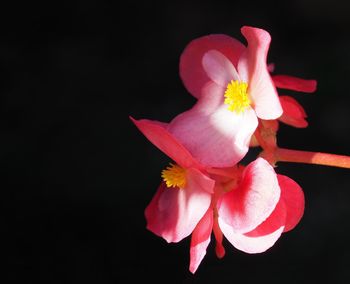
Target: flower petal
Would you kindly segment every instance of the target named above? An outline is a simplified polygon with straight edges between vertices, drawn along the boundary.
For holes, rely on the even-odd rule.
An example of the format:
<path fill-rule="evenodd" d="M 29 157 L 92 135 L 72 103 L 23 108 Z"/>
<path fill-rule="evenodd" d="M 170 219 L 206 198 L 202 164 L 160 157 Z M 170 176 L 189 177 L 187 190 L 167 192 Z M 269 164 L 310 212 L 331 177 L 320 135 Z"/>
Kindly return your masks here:
<path fill-rule="evenodd" d="M 234 165 L 245 156 L 248 150 L 251 136 L 254 132 L 257 126 L 258 122 L 254 111 L 250 108 L 239 114 L 229 111 L 223 101 L 223 89 L 214 83 L 206 85 L 206 92 L 192 109 L 177 116 L 174 120 L 170 122 L 168 129 L 189 151 L 198 162 L 209 167 L 229 167 Z"/>
<path fill-rule="evenodd" d="M 210 242 L 211 238 L 211 234 L 213 226 L 213 211 L 210 207 L 207 212 L 199 222 L 194 230 L 192 234 L 190 249 L 190 263 L 189 270 L 193 273 L 195 273 L 206 253 L 206 250 Z"/>
<path fill-rule="evenodd" d="M 302 217 L 304 212 L 305 202 L 304 198 L 304 194 L 301 187 L 293 180 L 286 176 L 282 175 L 278 175 L 278 180 L 281 190 L 281 196 L 286 206 L 286 212 L 287 214 L 285 224 L 284 232 L 290 231 L 298 224 Z"/>
<path fill-rule="evenodd" d="M 189 168 L 188 170 L 187 168 L 187 174 L 191 180 L 192 184 L 193 184 L 199 188 L 200 188 L 211 194 L 215 193 L 214 192 L 215 180 L 212 179 L 207 176 L 197 169 L 193 168 Z"/>
<path fill-rule="evenodd" d="M 182 167 L 186 168 L 193 167 L 199 168 L 201 167 L 184 146 L 174 137 L 169 133 L 166 129 L 167 124 L 156 121 L 147 120 L 147 119 L 136 120 L 131 117 L 130 118 L 133 122 L 138 128 L 147 138 L 147 139 L 167 155 L 178 164 Z"/>
<path fill-rule="evenodd" d="M 207 82 L 212 80 L 208 76 L 203 67 L 202 62 L 204 54 L 210 50 L 216 50 L 224 55 L 235 67 L 241 54 L 245 50 L 245 46 L 235 39 L 225 35 L 215 34 L 198 38 L 189 43 L 183 52 L 180 59 L 180 76 L 186 88 L 194 97 L 199 98 L 202 93 L 202 88 Z"/>
<path fill-rule="evenodd" d="M 287 214 L 287 209 L 283 197 L 282 199 L 280 195 L 280 198 L 274 210 L 268 218 L 262 223 L 253 230 L 249 232 L 244 234 L 245 236 L 252 237 L 258 237 L 270 234 L 275 231 L 281 228 L 281 227 L 285 227 L 286 218 Z"/>
<path fill-rule="evenodd" d="M 267 54 L 271 38 L 268 32 L 261 29 L 246 26 L 241 29 L 242 33 L 248 41 L 248 46 L 246 51 L 241 57 L 238 64 L 238 72 L 242 79 L 248 83 L 248 93 L 254 103 L 254 107 L 258 117 L 262 119 L 276 119 L 283 113 L 278 97 L 276 89 L 271 79 L 266 62 Z"/>
<path fill-rule="evenodd" d="M 276 75 L 272 77 L 272 79 L 274 83 L 277 88 L 287 89 L 296 91 L 308 93 L 312 93 L 316 91 L 317 85 L 317 81 L 315 80 L 307 80 L 292 76 L 284 75 Z"/>
<path fill-rule="evenodd" d="M 239 76 L 235 68 L 231 62 L 223 54 L 216 50 L 210 50 L 204 54 L 202 61 L 203 67 L 209 78 L 217 84 L 223 87 L 227 87 L 227 84 L 232 80 L 240 80 Z"/>
<path fill-rule="evenodd" d="M 280 196 L 280 187 L 279 187 L 276 174 L 270 164 L 262 158 L 258 158 L 247 166 L 244 170 L 242 180 L 239 185 L 239 186 L 223 196 L 218 211 L 220 218 L 232 228 L 237 233 L 246 233 L 253 230 L 270 216 L 279 200 Z"/>
<path fill-rule="evenodd" d="M 242 234 L 236 233 L 232 230 L 232 228 L 219 218 L 219 222 L 221 229 L 226 237 L 232 245 L 238 249 L 247 253 L 260 253 L 265 251 L 274 245 L 280 236 L 282 232 L 284 227 L 282 227 L 275 231 L 267 235 L 259 237 L 249 237 Z"/>
<path fill-rule="evenodd" d="M 197 182 L 191 178 L 191 173 L 189 173 L 186 187 L 182 189 L 172 187 L 168 188 L 164 183 L 161 184 L 156 194 L 146 209 L 145 214 L 147 221 L 147 228 L 155 234 L 164 238 L 168 242 L 178 242 L 189 235 L 194 229 L 209 207 L 211 200 L 211 194 L 199 187 Z"/>
<path fill-rule="evenodd" d="M 307 116 L 304 109 L 303 108 L 293 97 L 287 96 L 280 96 L 280 101 L 283 109 L 283 113 L 281 117 L 279 117 L 279 120 L 284 123 L 298 128 L 304 128 L 308 126 L 308 122 L 305 119 Z"/>
<path fill-rule="evenodd" d="M 244 234 L 237 233 L 231 226 L 226 223 L 223 219 L 219 218 L 219 225 L 224 235 L 229 241 L 233 246 L 242 251 L 249 253 L 260 253 L 265 251 L 274 245 L 282 233 L 284 228 L 284 224 L 286 216 L 286 210 L 283 199 L 279 201 L 275 209 L 272 213 L 265 221 L 252 231 L 248 233 Z"/>

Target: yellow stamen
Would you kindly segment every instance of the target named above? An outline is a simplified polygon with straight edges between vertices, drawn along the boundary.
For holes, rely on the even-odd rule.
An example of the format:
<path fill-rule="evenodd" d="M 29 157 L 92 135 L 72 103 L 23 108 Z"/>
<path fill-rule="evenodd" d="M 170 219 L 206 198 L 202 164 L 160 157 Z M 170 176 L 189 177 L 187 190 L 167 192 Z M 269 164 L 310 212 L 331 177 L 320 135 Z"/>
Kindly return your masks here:
<path fill-rule="evenodd" d="M 168 187 L 173 187 L 184 188 L 186 184 L 186 170 L 183 168 L 175 164 L 169 163 L 171 164 L 167 168 L 162 171 L 161 176 Z"/>
<path fill-rule="evenodd" d="M 227 88 L 224 95 L 225 98 L 224 103 L 228 105 L 228 110 L 237 112 L 238 114 L 242 112 L 248 108 L 250 106 L 251 102 L 248 96 L 247 91 L 248 84 L 244 82 L 241 82 L 237 80 L 235 81 L 231 80 L 231 81 L 227 86 Z"/>

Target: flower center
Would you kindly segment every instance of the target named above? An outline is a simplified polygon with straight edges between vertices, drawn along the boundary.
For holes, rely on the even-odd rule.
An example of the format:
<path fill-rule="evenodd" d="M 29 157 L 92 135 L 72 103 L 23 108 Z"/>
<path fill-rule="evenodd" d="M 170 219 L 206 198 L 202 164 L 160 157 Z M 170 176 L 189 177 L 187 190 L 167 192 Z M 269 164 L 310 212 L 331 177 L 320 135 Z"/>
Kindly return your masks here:
<path fill-rule="evenodd" d="M 168 187 L 175 187 L 184 188 L 186 184 L 186 170 L 183 168 L 175 164 L 169 163 L 171 164 L 162 171 L 161 176 Z"/>
<path fill-rule="evenodd" d="M 237 112 L 238 114 L 242 112 L 248 108 L 250 106 L 251 102 L 248 96 L 247 91 L 248 84 L 244 82 L 241 82 L 237 80 L 231 80 L 231 81 L 227 86 L 227 88 L 224 95 L 225 98 L 224 103 L 228 105 L 228 110 Z"/>

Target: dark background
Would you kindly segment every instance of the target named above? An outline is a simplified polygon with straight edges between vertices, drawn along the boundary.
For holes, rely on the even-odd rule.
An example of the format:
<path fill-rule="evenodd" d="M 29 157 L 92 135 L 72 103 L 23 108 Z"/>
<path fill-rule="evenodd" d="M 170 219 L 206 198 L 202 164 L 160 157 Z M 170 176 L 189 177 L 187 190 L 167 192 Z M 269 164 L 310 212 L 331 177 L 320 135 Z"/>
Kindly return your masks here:
<path fill-rule="evenodd" d="M 6 262 L 3 283 L 218 283 L 305 283 L 318 281 L 326 283 L 349 283 L 350 195 L 350 170 L 295 164 L 280 164 L 276 170 L 296 180 L 305 190 L 306 208 L 304 217 L 296 229 L 285 235 L 266 253 L 255 255 L 244 254 L 225 242 L 227 253 L 223 260 L 216 259 L 211 243 L 206 257 L 194 277 L 188 271 L 189 255 L 189 239 L 170 245 L 146 230 L 143 212 L 155 192 L 160 180 L 160 172 L 169 160 L 143 137 L 131 123 L 127 115 L 167 121 L 196 102 L 183 87 L 178 74 L 179 56 L 186 45 L 194 38 L 211 33 L 224 33 L 245 41 L 240 32 L 240 26 L 250 25 L 267 29 L 273 38 L 268 61 L 276 63 L 276 74 L 287 74 L 317 79 L 319 83 L 317 94 L 282 93 L 295 96 L 304 106 L 309 116 L 310 127 L 301 130 L 283 126 L 279 133 L 279 145 L 290 148 L 330 152 L 350 155 L 349 75 L 350 71 L 350 9 L 346 1 L 233 1 L 195 1 L 153 2 L 121 1 L 109 4 L 98 1 L 82 1 L 38 3 L 13 3 L 0 9 L 0 61 L 1 197 L 3 212 L 1 216 L 1 258 Z"/>

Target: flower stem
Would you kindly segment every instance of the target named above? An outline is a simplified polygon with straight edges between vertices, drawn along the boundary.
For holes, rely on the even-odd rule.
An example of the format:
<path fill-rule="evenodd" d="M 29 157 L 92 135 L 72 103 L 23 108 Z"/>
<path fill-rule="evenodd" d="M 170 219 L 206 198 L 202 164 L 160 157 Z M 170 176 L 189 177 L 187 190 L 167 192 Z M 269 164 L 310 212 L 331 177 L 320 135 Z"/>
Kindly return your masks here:
<path fill-rule="evenodd" d="M 314 152 L 296 150 L 292 150 L 281 148 L 277 148 L 274 153 L 275 155 L 276 161 L 287 162 L 303 163 L 330 166 L 337 167 L 346 168 L 350 169 L 350 158 L 349 156 L 330 154 L 326 153 Z"/>

